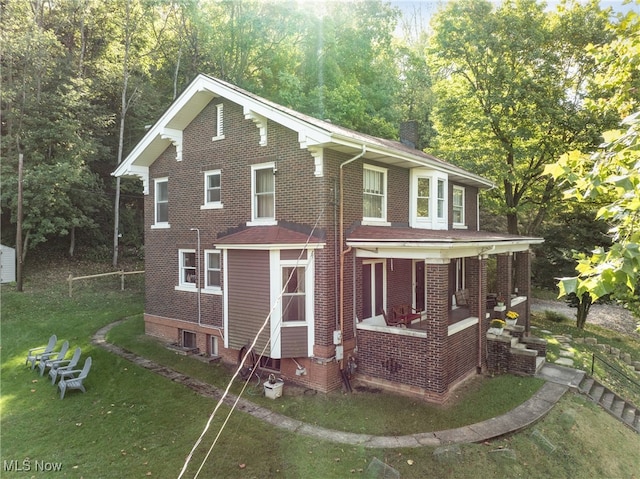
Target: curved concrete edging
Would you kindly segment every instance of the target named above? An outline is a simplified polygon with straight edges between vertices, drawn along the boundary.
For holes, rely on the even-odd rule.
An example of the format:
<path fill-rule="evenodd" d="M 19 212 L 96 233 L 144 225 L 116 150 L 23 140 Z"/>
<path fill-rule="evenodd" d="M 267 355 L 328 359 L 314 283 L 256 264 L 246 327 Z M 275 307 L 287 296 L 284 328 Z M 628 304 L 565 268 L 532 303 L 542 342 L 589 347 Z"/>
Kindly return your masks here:
<path fill-rule="evenodd" d="M 229 407 L 238 401 L 237 409 L 277 427 L 299 434 L 344 444 L 359 445 L 369 448 L 412 448 L 426 446 L 439 446 L 460 443 L 477 443 L 518 431 L 532 424 L 545 416 L 570 387 L 566 385 L 548 381 L 527 401 L 506 414 L 478 423 L 453 429 L 400 436 L 377 436 L 332 430 L 308 424 L 277 413 L 234 395 L 228 394 L 224 401 Z M 91 342 L 142 367 L 188 387 L 203 396 L 218 400 L 222 397 L 222 392 L 213 386 L 136 355 L 106 341 L 106 335 L 110 329 L 124 321 L 124 318 L 106 326 L 97 331 Z"/>

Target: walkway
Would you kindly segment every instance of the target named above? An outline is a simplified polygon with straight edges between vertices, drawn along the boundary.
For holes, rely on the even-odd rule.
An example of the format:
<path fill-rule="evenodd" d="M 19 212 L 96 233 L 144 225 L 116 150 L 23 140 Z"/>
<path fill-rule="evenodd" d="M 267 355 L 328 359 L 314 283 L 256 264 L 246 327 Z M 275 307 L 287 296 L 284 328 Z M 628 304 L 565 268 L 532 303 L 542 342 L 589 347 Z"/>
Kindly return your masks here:
<path fill-rule="evenodd" d="M 506 414 L 475 424 L 453 429 L 400 436 L 377 436 L 337 431 L 311 425 L 274 412 L 241 398 L 236 408 L 274 426 L 294 433 L 334 442 L 371 448 L 409 448 L 427 446 L 439 446 L 460 443 L 478 443 L 518 431 L 534 423 L 545 416 L 570 387 L 577 387 L 585 372 L 546 363 L 537 376 L 547 381 L 536 394 L 524 403 Z M 222 396 L 222 392 L 213 386 L 136 355 L 106 341 L 105 337 L 109 330 L 124 320 L 105 326 L 93 336 L 93 343 L 140 366 L 186 386 L 200 394 L 218 401 Z M 237 397 L 229 393 L 223 402 L 230 406 L 236 401 Z"/>

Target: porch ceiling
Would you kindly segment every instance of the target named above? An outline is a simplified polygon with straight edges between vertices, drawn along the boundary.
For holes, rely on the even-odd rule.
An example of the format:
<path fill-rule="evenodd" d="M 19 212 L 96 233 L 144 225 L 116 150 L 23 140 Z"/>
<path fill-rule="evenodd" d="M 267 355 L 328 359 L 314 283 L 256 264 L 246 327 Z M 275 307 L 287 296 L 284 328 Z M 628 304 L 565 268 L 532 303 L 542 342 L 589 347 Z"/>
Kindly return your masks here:
<path fill-rule="evenodd" d="M 429 262 L 447 261 L 454 258 L 524 251 L 528 250 L 532 244 L 538 244 L 544 242 L 542 238 L 527 237 L 478 231 L 460 230 L 431 230 L 403 227 L 367 226 L 360 226 L 347 235 L 346 243 L 357 251 L 355 256 L 373 258 L 394 258 L 423 259 Z"/>

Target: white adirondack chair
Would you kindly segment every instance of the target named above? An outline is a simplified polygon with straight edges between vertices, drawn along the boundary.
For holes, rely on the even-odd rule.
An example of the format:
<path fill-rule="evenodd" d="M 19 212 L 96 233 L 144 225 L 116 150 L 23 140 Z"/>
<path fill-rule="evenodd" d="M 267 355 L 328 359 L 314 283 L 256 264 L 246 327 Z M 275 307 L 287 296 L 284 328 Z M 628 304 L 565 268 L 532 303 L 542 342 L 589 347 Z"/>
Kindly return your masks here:
<path fill-rule="evenodd" d="M 58 352 L 52 352 L 46 357 L 41 358 L 38 365 L 40 373 L 40 376 L 43 376 L 46 369 L 51 367 L 52 363 L 57 360 L 63 360 L 68 352 L 69 346 L 68 340 L 64 342 L 61 348 Z"/>
<path fill-rule="evenodd" d="M 61 378 L 58 387 L 60 390 L 60 398 L 63 399 L 67 389 L 79 389 L 84 393 L 86 390 L 83 384 L 90 370 L 92 362 L 92 358 L 88 356 L 81 370 L 71 370 L 58 373 Z"/>
<path fill-rule="evenodd" d="M 70 360 L 61 359 L 52 362 L 49 372 L 49 376 L 52 380 L 52 384 L 54 384 L 58 378 L 60 373 L 64 371 L 69 371 L 74 369 L 78 363 L 81 356 L 81 348 L 76 348 L 72 357 Z"/>
<path fill-rule="evenodd" d="M 36 363 L 40 361 L 43 355 L 49 355 L 53 350 L 57 342 L 57 337 L 54 333 L 50 338 L 47 346 L 42 347 L 38 347 L 29 349 L 27 357 L 24 365 L 31 363 L 31 369 L 35 368 Z"/>

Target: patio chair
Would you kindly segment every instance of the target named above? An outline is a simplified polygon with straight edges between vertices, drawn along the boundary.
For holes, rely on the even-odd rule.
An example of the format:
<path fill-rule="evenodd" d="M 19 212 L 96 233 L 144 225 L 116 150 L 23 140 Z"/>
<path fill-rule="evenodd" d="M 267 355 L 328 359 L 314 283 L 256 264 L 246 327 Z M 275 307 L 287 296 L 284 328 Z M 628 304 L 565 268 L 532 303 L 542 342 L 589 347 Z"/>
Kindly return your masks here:
<path fill-rule="evenodd" d="M 399 326 L 403 325 L 403 323 L 401 319 L 396 315 L 394 310 L 391 311 L 388 315 L 385 310 L 382 310 L 382 314 L 384 319 L 387 326 Z"/>
<path fill-rule="evenodd" d="M 49 376 L 52 380 L 52 384 L 55 384 L 58 378 L 60 373 L 64 371 L 69 371 L 74 369 L 78 363 L 81 356 L 81 348 L 76 348 L 72 357 L 70 360 L 64 360 L 64 359 L 53 361 L 50 368 L 49 372 Z"/>
<path fill-rule="evenodd" d="M 83 384 L 90 370 L 92 362 L 92 358 L 88 356 L 81 370 L 73 370 L 58 372 L 61 378 L 58 387 L 60 390 L 60 398 L 63 399 L 67 389 L 79 389 L 84 393 L 86 390 Z"/>
<path fill-rule="evenodd" d="M 38 365 L 40 373 L 40 376 L 43 376 L 46 369 L 51 367 L 52 363 L 55 361 L 64 359 L 68 351 L 69 347 L 68 341 L 65 341 L 61 348 L 58 352 L 52 352 L 47 356 L 41 358 Z"/>
<path fill-rule="evenodd" d="M 40 361 L 42 355 L 47 355 L 52 352 L 57 342 L 57 337 L 54 333 L 49 339 L 47 346 L 42 347 L 38 347 L 29 349 L 28 354 L 26 358 L 25 365 L 31 363 L 31 369 L 35 369 L 35 364 Z"/>

